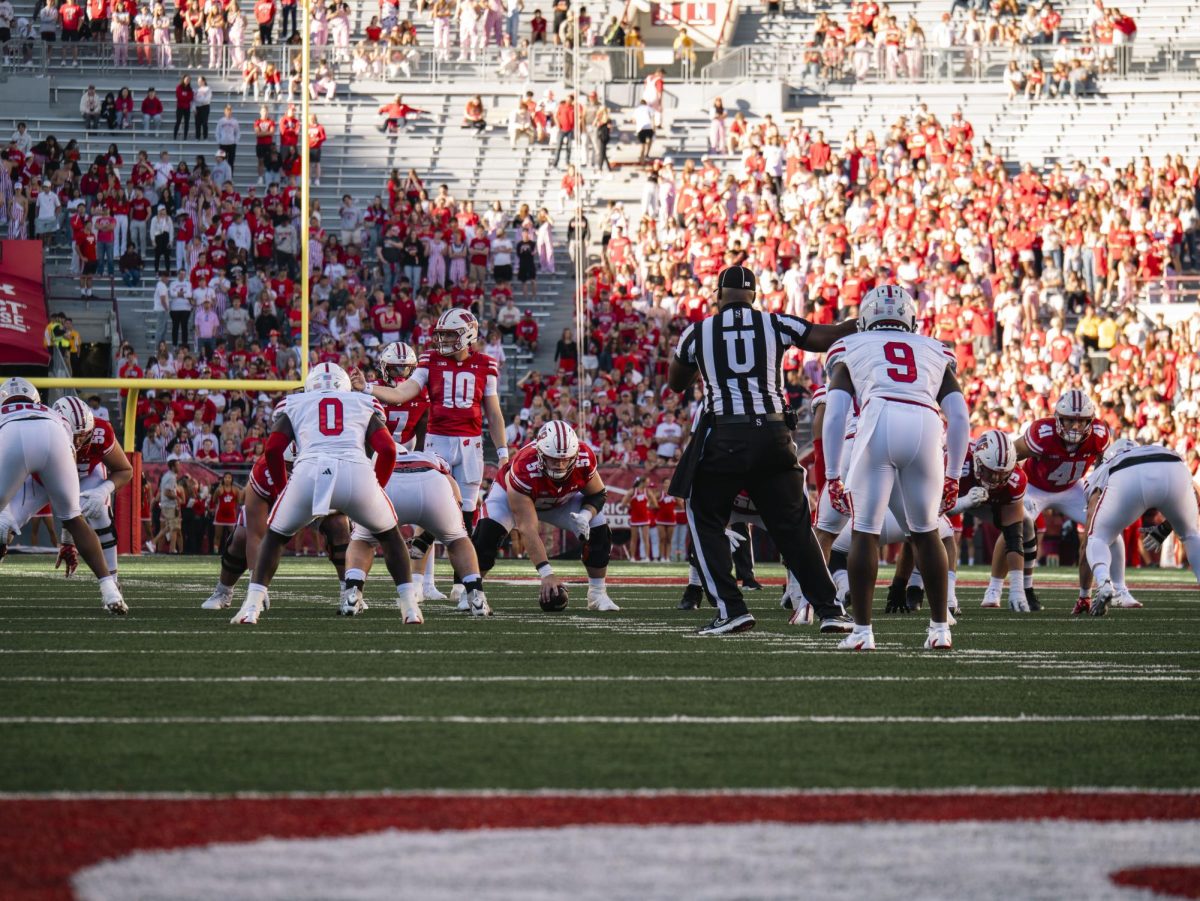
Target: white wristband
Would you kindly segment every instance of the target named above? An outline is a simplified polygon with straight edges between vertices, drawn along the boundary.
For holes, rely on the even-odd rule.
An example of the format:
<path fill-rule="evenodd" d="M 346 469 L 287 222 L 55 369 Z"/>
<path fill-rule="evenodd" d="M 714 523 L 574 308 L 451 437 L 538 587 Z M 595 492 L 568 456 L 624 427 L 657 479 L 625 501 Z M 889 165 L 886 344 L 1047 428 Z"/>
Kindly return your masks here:
<path fill-rule="evenodd" d="M 369 396 L 374 396 L 374 383 L 366 383 L 362 391 Z"/>
<path fill-rule="evenodd" d="M 553 574 L 553 569 L 550 563 L 546 562 L 538 566 L 537 570 L 539 577 L 546 578 Z"/>
<path fill-rule="evenodd" d="M 509 455 L 509 449 L 506 447 L 501 447 L 497 449 L 498 460 L 502 462 L 508 459 Z"/>

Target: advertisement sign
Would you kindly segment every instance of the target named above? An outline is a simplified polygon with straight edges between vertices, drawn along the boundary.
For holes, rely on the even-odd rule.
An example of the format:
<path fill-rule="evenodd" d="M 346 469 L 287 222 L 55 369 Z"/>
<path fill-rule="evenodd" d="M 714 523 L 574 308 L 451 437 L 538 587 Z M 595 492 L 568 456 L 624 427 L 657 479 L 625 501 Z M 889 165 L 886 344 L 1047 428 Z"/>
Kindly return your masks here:
<path fill-rule="evenodd" d="M 0 240 L 0 365 L 48 366 L 49 353 L 45 346 L 44 336 L 48 315 L 43 278 L 43 245 L 39 240 Z"/>
<path fill-rule="evenodd" d="M 653 3 L 652 8 L 652 24 L 672 27 L 689 26 L 687 27 L 712 26 L 717 25 L 717 4 L 702 2 L 672 2 L 670 3 Z"/>

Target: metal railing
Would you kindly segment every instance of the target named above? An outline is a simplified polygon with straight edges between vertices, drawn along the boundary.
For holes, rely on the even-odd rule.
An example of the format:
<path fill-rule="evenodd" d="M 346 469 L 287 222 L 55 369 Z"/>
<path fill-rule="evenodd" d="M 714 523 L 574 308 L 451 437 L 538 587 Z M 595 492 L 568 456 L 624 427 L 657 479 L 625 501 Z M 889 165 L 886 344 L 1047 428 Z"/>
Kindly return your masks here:
<path fill-rule="evenodd" d="M 225 44 L 186 43 L 161 45 L 132 43 L 116 44 L 109 40 L 46 43 L 40 40 L 14 39 L 0 46 L 0 74 L 68 77 L 74 72 L 97 68 L 109 73 L 144 75 L 156 71 L 178 76 L 184 74 L 196 76 L 241 78 L 242 66 L 248 57 L 258 58 L 264 63 L 273 63 L 282 75 L 285 89 L 292 58 L 299 55 L 299 48 L 282 44 L 235 47 Z M 162 95 L 165 103 L 169 98 L 164 87 Z"/>
<path fill-rule="evenodd" d="M 776 80 L 824 89 L 859 83 L 911 83 L 1001 81 L 1010 63 L 1015 61 L 1027 77 L 1034 60 L 1041 62 L 1045 80 L 1042 96 L 1049 96 L 1053 90 L 1077 96 L 1094 92 L 1106 78 L 1153 79 L 1200 77 L 1200 41 L 1153 44 L 1098 45 L 1060 44 L 939 48 L 829 48 L 762 45 L 735 47 L 702 69 L 700 79 L 706 86 L 750 80 Z M 1075 58 L 1083 59 L 1086 78 L 1069 78 L 1058 84 L 1054 74 L 1055 62 L 1063 62 L 1069 68 Z"/>

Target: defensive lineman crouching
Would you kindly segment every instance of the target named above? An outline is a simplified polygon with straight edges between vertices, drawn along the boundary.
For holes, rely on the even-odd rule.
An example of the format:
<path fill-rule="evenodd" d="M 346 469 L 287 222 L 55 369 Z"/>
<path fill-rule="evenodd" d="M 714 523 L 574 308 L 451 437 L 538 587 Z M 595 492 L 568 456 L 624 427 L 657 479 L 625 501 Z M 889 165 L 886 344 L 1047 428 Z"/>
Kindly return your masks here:
<path fill-rule="evenodd" d="M 456 582 L 463 585 L 466 608 L 475 616 L 487 616 L 492 614 L 485 595 L 475 550 L 464 526 L 460 510 L 461 497 L 448 465 L 436 454 L 407 450 L 398 445 L 394 469 L 385 489 L 400 523 L 416 525 L 445 546 L 454 570 Z M 362 589 L 372 564 L 378 540 L 369 530 L 355 524 L 347 558 L 346 585 L 340 613 L 354 615 L 367 609 L 362 597 Z M 404 624 L 423 624 L 423 615 L 418 605 L 412 604 L 404 613 Z"/>
<path fill-rule="evenodd" d="M 528 553 L 541 579 L 539 599 L 544 607 L 565 606 L 561 579 L 554 573 L 539 534 L 539 521 L 576 533 L 583 543 L 582 559 L 589 577 L 588 610 L 616 611 L 620 608 L 608 597 L 605 580 L 611 552 L 611 532 L 603 512 L 607 491 L 597 469 L 596 453 L 580 441 L 573 428 L 562 420 L 553 420 L 543 425 L 535 441 L 524 446 L 502 467 L 486 499 L 474 535 L 474 545 L 483 575 L 493 567 L 500 544 L 514 527 L 520 531 Z"/>

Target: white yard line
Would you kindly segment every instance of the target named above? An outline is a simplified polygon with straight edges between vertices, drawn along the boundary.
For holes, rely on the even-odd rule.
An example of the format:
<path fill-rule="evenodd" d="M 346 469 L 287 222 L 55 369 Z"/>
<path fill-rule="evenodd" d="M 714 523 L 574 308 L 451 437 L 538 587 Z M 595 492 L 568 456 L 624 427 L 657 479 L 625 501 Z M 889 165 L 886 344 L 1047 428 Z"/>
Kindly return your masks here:
<path fill-rule="evenodd" d="M 215 716 L 115 717 L 65 716 L 54 717 L 0 716 L 0 725 L 118 725 L 141 726 L 176 725 L 273 725 L 350 724 L 380 725 L 391 724 L 490 725 L 778 725 L 795 724 L 818 725 L 899 725 L 903 724 L 948 725 L 1009 724 L 1015 725 L 1081 723 L 1145 723 L 1200 722 L 1200 715 L 1184 714 L 961 716 L 841 716 L 831 715 L 705 716 L 683 715 L 650 716 L 431 716 L 398 715 L 347 715 L 274 716 L 269 715 Z"/>
<path fill-rule="evenodd" d="M 530 658 L 542 656 L 640 655 L 661 656 L 695 656 L 693 650 L 667 649 L 584 648 L 578 649 L 441 649 L 396 647 L 383 649 L 277 648 L 158 649 L 82 648 L 0 649 L 0 655 L 233 655 L 244 654 L 261 656 L 278 655 L 413 655 L 520 656 Z M 1200 649 L 1160 650 L 1094 650 L 1016 651 L 976 649 L 959 649 L 949 653 L 932 654 L 900 646 L 898 640 L 894 648 L 882 647 L 872 653 L 944 661 L 960 660 L 978 663 L 997 662 L 1053 661 L 1060 658 L 1100 656 L 1107 657 L 1141 656 L 1152 657 L 1200 655 Z M 735 638 L 736 648 L 726 640 L 727 653 L 741 656 L 774 656 L 827 654 L 852 659 L 855 655 L 833 648 L 834 636 L 820 645 L 784 642 L 792 646 L 775 649 L 758 649 L 741 644 L 745 639 Z M 915 643 L 920 637 L 913 634 L 910 639 Z M 716 639 L 706 639 L 712 648 Z"/>
<path fill-rule="evenodd" d="M 362 684 L 552 683 L 782 683 L 826 683 L 869 682 L 901 683 L 920 682 L 1048 682 L 1095 681 L 1095 674 L 1035 675 L 955 675 L 949 676 L 855 675 L 716 676 L 708 674 L 667 675 L 538 675 L 410 675 L 388 676 L 289 676 L 285 675 L 195 676 L 46 676 L 32 675 L 0 676 L 0 683 L 103 684 L 240 684 L 249 683 Z M 1200 672 L 1142 674 L 1134 672 L 1121 674 L 1121 682 L 1200 682 Z"/>

